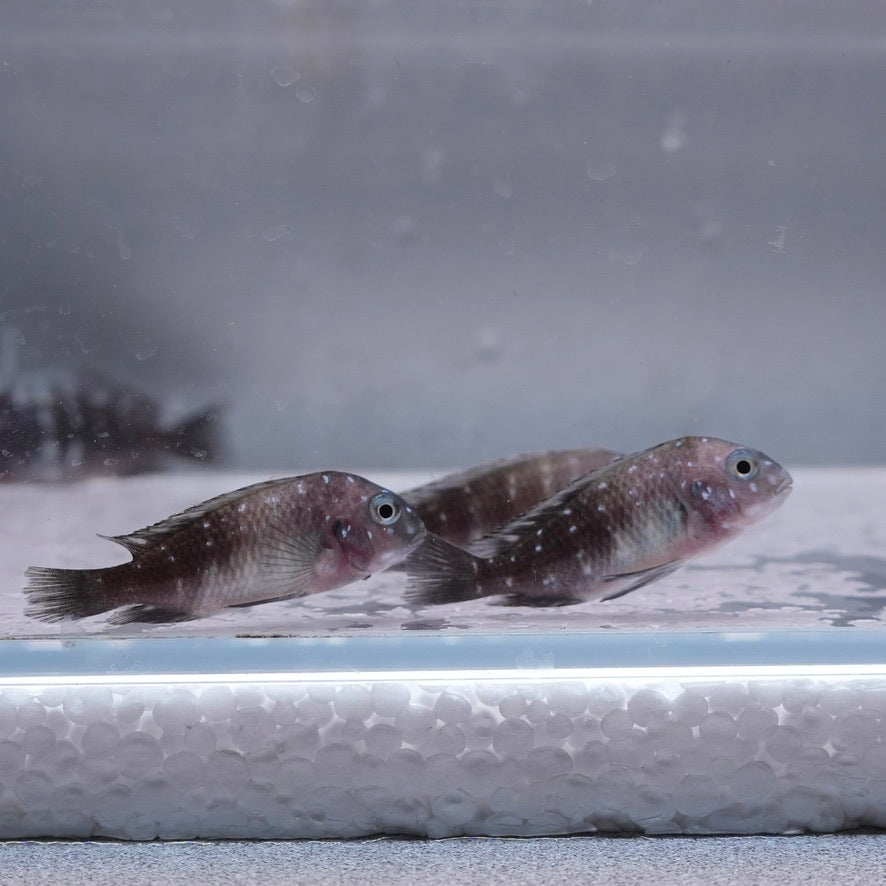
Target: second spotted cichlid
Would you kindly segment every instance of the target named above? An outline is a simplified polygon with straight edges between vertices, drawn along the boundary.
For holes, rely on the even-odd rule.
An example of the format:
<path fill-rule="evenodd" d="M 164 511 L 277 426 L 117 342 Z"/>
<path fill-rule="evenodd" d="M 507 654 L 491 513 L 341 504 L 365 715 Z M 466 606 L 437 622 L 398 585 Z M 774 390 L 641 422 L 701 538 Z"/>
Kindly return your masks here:
<path fill-rule="evenodd" d="M 110 538 L 132 552 L 132 562 L 103 569 L 28 568 L 28 615 L 48 621 L 86 617 L 120 608 L 110 619 L 110 623 L 182 621 L 213 614 L 229 607 L 239 607 L 331 590 L 383 570 L 408 555 L 422 541 L 426 530 L 414 510 L 398 495 L 356 475 L 331 471 L 258 483 L 217 497 L 132 534 Z"/>
<path fill-rule="evenodd" d="M 505 594 L 521 602 L 540 604 L 615 598 L 668 574 L 687 560 L 730 539 L 777 508 L 791 491 L 791 474 L 761 452 L 719 439 L 687 436 L 613 462 L 582 477 L 501 528 L 469 552 L 431 533 L 407 559 L 408 597 L 423 603 L 440 604 Z"/>
<path fill-rule="evenodd" d="M 402 497 L 415 509 L 429 531 L 456 545 L 464 545 L 481 538 L 548 498 L 577 478 L 618 458 L 618 453 L 605 449 L 570 449 L 511 456 L 447 475 L 437 480 L 401 493 Z"/>

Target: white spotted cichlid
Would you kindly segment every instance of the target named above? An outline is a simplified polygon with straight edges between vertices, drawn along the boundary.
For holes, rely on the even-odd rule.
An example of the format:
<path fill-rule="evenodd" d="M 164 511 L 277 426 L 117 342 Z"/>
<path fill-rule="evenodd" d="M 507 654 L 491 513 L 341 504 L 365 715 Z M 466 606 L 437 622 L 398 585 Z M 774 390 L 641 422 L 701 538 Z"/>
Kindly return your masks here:
<path fill-rule="evenodd" d="M 569 449 L 511 456 L 446 475 L 437 480 L 401 493 L 402 497 L 416 510 L 428 530 L 456 545 L 463 545 L 487 535 L 549 497 L 577 478 L 614 460 L 620 454 L 606 449 Z"/>
<path fill-rule="evenodd" d="M 784 468 L 759 451 L 712 437 L 684 437 L 620 459 L 585 475 L 465 551 L 432 533 L 406 560 L 407 596 L 422 603 L 441 604 L 503 594 L 511 595 L 513 602 L 541 605 L 612 599 L 667 575 L 689 559 L 722 544 L 775 510 L 790 492 L 792 479 Z"/>
<path fill-rule="evenodd" d="M 262 482 L 212 499 L 144 529 L 111 539 L 131 551 L 132 562 L 101 569 L 28 568 L 28 615 L 48 621 L 86 617 L 117 609 L 110 623 L 181 621 L 214 614 L 228 607 L 241 607 L 331 590 L 383 570 L 407 556 L 422 540 L 426 531 L 416 512 L 398 495 L 357 475 L 330 471 Z"/>

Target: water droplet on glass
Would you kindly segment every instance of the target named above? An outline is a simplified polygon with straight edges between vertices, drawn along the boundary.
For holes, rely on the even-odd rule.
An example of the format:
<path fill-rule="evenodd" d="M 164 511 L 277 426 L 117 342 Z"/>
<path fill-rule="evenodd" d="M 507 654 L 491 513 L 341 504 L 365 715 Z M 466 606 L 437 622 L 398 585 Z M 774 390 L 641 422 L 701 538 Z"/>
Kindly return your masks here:
<path fill-rule="evenodd" d="M 303 85 L 296 88 L 296 95 L 299 100 L 304 103 L 310 103 L 314 101 L 317 94 L 316 89 L 308 85 Z"/>
<path fill-rule="evenodd" d="M 588 178 L 594 181 L 601 182 L 606 181 L 615 177 L 617 173 L 616 165 L 611 161 L 603 161 L 591 160 L 587 162 L 586 171 Z"/>
<path fill-rule="evenodd" d="M 774 253 L 781 253 L 785 250 L 786 232 L 786 225 L 776 225 L 776 235 L 774 239 L 768 241 L 768 245 Z"/>
<path fill-rule="evenodd" d="M 493 187 L 496 194 L 503 198 L 510 198 L 513 194 L 513 187 L 509 181 L 502 179 L 497 179 L 494 183 Z"/>
<path fill-rule="evenodd" d="M 664 130 L 661 137 L 661 147 L 665 152 L 674 153 L 685 147 L 688 142 L 688 138 L 685 129 L 687 123 L 687 119 L 685 114 L 681 112 L 675 112 L 667 117 Z"/>
<path fill-rule="evenodd" d="M 271 226 L 261 231 L 261 237 L 267 242 L 273 242 L 287 235 L 291 230 L 289 224 L 280 224 L 278 225 Z"/>
<path fill-rule="evenodd" d="M 300 74 L 290 65 L 286 63 L 280 63 L 271 67 L 270 72 L 272 78 L 280 87 L 286 87 L 291 85 L 300 79 Z"/>
<path fill-rule="evenodd" d="M 476 355 L 479 361 L 485 363 L 492 363 L 496 361 L 500 358 L 502 351 L 502 338 L 499 332 L 495 329 L 489 327 L 485 327 L 478 330 L 476 337 Z"/>
<path fill-rule="evenodd" d="M 643 253 L 643 248 L 637 245 L 625 244 L 624 245 L 611 247 L 608 253 L 609 260 L 613 262 L 623 264 L 629 267 L 635 267 L 640 263 Z"/>
<path fill-rule="evenodd" d="M 196 223 L 177 214 L 171 214 L 169 217 L 169 222 L 182 237 L 188 239 L 195 239 L 198 232 L 198 227 Z"/>
<path fill-rule="evenodd" d="M 404 214 L 396 217 L 391 223 L 390 226 L 391 233 L 398 239 L 409 239 L 415 234 L 417 222 L 414 216 L 408 214 Z"/>

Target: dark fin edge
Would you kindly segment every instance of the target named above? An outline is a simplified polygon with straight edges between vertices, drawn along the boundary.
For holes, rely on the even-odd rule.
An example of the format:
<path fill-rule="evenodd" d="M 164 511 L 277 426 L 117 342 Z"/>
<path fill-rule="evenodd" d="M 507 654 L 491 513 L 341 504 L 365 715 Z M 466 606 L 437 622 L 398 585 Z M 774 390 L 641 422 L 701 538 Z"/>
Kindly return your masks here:
<path fill-rule="evenodd" d="M 134 532 L 117 536 L 99 536 L 121 545 L 134 554 L 150 547 L 159 540 L 169 537 L 181 529 L 190 526 L 194 521 L 207 518 L 215 511 L 249 496 L 287 485 L 297 478 L 285 477 L 261 482 L 224 493 L 190 507 L 180 512 Z"/>
<path fill-rule="evenodd" d="M 601 601 L 608 601 L 616 599 L 657 580 L 664 577 L 682 566 L 683 560 L 675 560 L 655 567 L 630 573 L 616 574 L 606 577 L 605 582 L 620 581 L 626 579 L 635 578 L 636 580 L 627 587 L 607 596 L 602 596 Z"/>
<path fill-rule="evenodd" d="M 31 566 L 26 571 L 28 582 L 24 590 L 29 602 L 25 610 L 27 616 L 50 622 L 57 622 L 68 618 L 79 619 L 98 614 L 112 608 L 104 604 L 95 592 L 93 577 L 94 570 L 63 569 Z"/>
<path fill-rule="evenodd" d="M 108 625 L 122 625 L 139 623 L 154 624 L 162 624 L 182 622 L 196 619 L 198 616 L 171 609 L 141 604 L 137 604 L 120 610 L 112 615 L 108 620 Z"/>
<path fill-rule="evenodd" d="M 586 601 L 574 598 L 552 597 L 536 597 L 524 594 L 511 594 L 504 597 L 497 605 L 509 607 L 523 607 L 544 608 L 563 607 L 575 605 Z"/>
<path fill-rule="evenodd" d="M 486 596 L 478 590 L 477 571 L 482 561 L 469 552 L 446 541 L 433 533 L 429 533 L 421 544 L 404 560 L 407 574 L 406 598 L 412 601 L 430 605 L 437 605 L 476 599 Z"/>

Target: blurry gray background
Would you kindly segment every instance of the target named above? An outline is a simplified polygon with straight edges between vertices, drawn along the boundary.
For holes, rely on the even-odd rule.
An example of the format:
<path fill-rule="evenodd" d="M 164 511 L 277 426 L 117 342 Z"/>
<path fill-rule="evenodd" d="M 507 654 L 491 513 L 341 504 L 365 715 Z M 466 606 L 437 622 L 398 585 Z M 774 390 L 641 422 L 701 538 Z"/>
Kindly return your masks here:
<path fill-rule="evenodd" d="M 710 433 L 760 447 L 787 464 L 883 462 L 886 451 L 884 324 L 886 313 L 886 10 L 880 0 L 705 2 L 488 2 L 279 0 L 265 3 L 144 0 L 127 3 L 6 0 L 0 7 L 0 322 L 17 330 L 22 365 L 62 362 L 100 366 L 157 396 L 172 416 L 214 401 L 224 403 L 232 464 L 245 468 L 450 466 L 534 448 L 600 445 L 631 451 L 683 433 Z"/>

